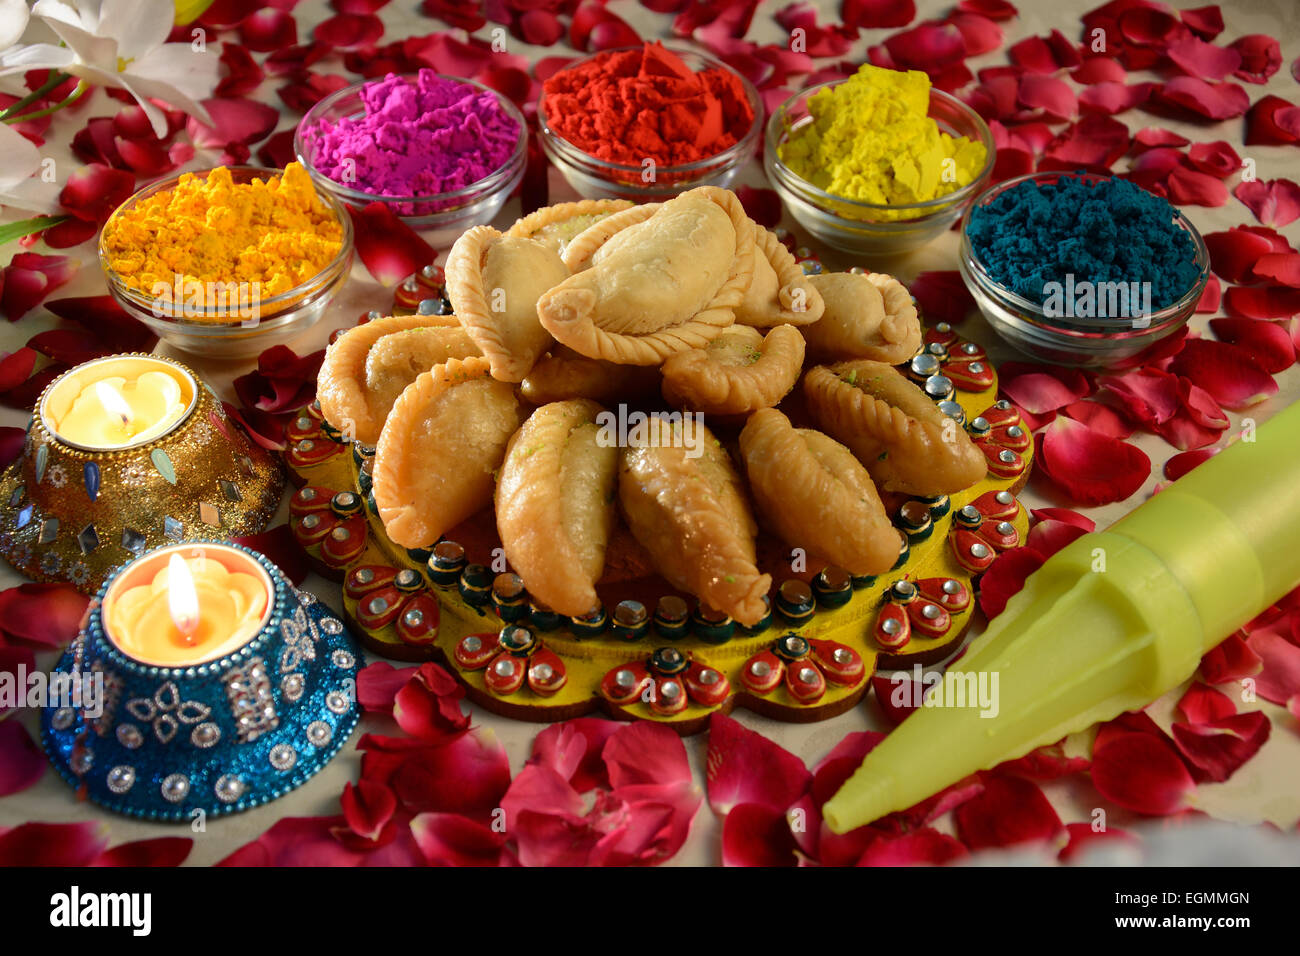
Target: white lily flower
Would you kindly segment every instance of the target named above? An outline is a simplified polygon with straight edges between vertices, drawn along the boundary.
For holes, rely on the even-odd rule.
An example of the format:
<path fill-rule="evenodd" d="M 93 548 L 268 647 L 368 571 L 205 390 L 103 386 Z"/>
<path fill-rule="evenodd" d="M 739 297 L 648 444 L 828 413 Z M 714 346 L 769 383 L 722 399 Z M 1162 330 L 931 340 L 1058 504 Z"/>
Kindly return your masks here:
<path fill-rule="evenodd" d="M 60 70 L 95 85 L 123 88 L 138 101 L 160 139 L 167 133 L 166 118 L 150 99 L 161 100 L 210 124 L 210 117 L 199 101 L 212 96 L 219 77 L 219 58 L 211 51 L 196 52 L 189 43 L 165 43 L 173 25 L 175 10 L 171 0 L 38 0 L 31 10 L 63 40 L 64 46 L 42 43 L 11 49 L 0 56 L 1 74 L 44 68 Z"/>
<path fill-rule="evenodd" d="M 29 21 L 28 6 L 26 0 L 0 0 L 0 50 L 5 50 L 18 41 L 25 31 Z"/>
<path fill-rule="evenodd" d="M 5 156 L 5 162 L 0 165 L 0 204 L 28 211 L 45 214 L 57 212 L 59 188 L 56 183 L 45 181 L 35 174 L 41 171 L 42 158 L 36 146 L 9 125 L 0 123 L 0 155 Z"/>

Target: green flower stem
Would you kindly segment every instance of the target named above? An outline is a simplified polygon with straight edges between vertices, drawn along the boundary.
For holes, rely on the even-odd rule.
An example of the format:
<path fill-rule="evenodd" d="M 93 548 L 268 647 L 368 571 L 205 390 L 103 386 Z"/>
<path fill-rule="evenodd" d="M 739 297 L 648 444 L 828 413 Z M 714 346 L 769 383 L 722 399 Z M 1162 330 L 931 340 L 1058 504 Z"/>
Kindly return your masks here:
<path fill-rule="evenodd" d="M 57 216 L 42 216 L 5 224 L 0 227 L 0 244 L 4 244 L 27 235 L 38 232 L 68 220 L 71 217 L 64 215 Z"/>
<path fill-rule="evenodd" d="M 7 123 L 15 123 L 46 116 L 69 106 L 82 96 L 88 87 L 85 81 L 80 81 L 69 96 L 62 101 L 49 107 L 29 113 L 0 120 Z"/>
<path fill-rule="evenodd" d="M 28 94 L 0 112 L 0 121 L 8 121 L 10 116 L 27 106 L 35 102 L 69 78 L 69 74 L 54 70 L 40 88 Z"/>

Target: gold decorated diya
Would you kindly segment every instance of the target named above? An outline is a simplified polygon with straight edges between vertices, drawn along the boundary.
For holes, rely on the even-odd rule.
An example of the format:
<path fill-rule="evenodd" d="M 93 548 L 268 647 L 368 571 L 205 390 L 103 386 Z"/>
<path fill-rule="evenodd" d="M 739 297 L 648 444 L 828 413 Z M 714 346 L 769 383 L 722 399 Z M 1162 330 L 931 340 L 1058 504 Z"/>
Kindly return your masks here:
<path fill-rule="evenodd" d="M 130 353 L 93 360 L 65 372 L 44 390 L 29 424 L 22 455 L 0 475 L 0 553 L 21 573 L 40 581 L 66 581 L 85 594 L 94 594 L 114 567 L 161 545 L 255 534 L 265 528 L 277 510 L 285 479 L 276 459 L 254 443 L 227 417 L 217 396 L 187 366 L 167 357 Z"/>

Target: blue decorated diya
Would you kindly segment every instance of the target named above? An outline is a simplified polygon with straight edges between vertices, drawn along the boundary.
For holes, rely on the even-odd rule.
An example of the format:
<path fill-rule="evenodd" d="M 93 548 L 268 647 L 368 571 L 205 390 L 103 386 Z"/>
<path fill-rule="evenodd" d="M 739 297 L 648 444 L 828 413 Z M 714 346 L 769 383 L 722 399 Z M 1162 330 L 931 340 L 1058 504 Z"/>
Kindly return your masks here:
<path fill-rule="evenodd" d="M 363 660 L 346 625 L 313 595 L 296 589 L 269 559 L 248 549 L 215 541 L 155 548 L 113 572 L 93 602 L 84 627 L 59 662 L 55 671 L 103 693 L 81 693 L 79 707 L 49 707 L 42 713 L 42 739 L 48 756 L 65 779 L 91 800 L 112 811 L 152 820 L 177 821 L 240 811 L 266 803 L 302 785 L 327 764 L 349 738 L 359 718 L 355 681 Z M 235 649 L 217 647 L 222 656 L 206 659 L 200 654 L 186 666 L 159 666 L 124 652 L 124 642 L 105 622 L 125 592 L 153 580 L 176 554 L 188 557 L 197 554 L 254 577 L 266 588 L 266 608 L 251 638 Z"/>

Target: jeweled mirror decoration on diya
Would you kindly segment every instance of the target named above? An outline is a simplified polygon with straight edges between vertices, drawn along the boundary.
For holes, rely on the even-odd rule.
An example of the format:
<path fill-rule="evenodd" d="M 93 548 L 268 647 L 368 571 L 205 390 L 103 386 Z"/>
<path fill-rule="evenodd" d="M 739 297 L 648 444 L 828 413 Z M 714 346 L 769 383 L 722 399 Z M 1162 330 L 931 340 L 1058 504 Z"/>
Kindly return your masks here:
<path fill-rule="evenodd" d="M 371 488 L 374 449 L 348 439 L 325 420 L 317 403 L 304 408 L 288 430 L 287 464 L 298 491 L 291 499 L 290 527 L 321 573 L 344 582 L 345 616 L 365 645 L 385 657 L 414 661 L 437 659 L 450 667 L 476 702 L 505 716 L 538 721 L 560 720 L 598 709 L 620 718 L 661 720 L 685 734 L 704 728 L 710 713 L 739 705 L 785 721 L 813 721 L 839 714 L 862 700 L 875 667 L 902 668 L 941 661 L 955 649 L 973 614 L 973 581 L 1001 551 L 1023 542 L 1029 518 L 1015 496 L 1028 477 L 1033 452 L 1031 435 L 1009 403 L 997 400 L 996 374 L 983 349 L 942 323 L 926 331 L 920 349 L 900 370 L 980 449 L 989 465 L 986 478 L 950 497 L 889 496 L 890 516 L 905 541 L 890 573 L 858 578 L 839 568 L 813 564 L 794 572 L 789 562 L 768 562 L 774 581 L 765 618 L 749 628 L 671 588 L 660 577 L 600 581 L 601 608 L 582 618 L 563 617 L 531 599 L 525 580 L 505 565 L 490 510 L 449 531 L 432 549 L 407 550 L 387 537 Z M 445 315 L 440 271 L 433 266 L 400 287 L 394 312 Z M 820 273 L 821 264 L 802 248 L 794 253 L 806 274 Z"/>
<path fill-rule="evenodd" d="M 285 479 L 277 460 L 245 436 L 225 413 L 219 400 L 191 369 L 170 358 L 140 354 L 124 354 L 89 361 L 64 373 L 45 389 L 31 419 L 22 455 L 0 476 L 0 552 L 18 571 L 37 580 L 66 581 L 87 595 L 95 592 L 111 569 L 134 556 L 167 543 L 253 534 L 264 529 L 277 510 Z"/>
<path fill-rule="evenodd" d="M 359 717 L 355 679 L 363 661 L 345 625 L 311 594 L 297 590 L 269 559 L 243 547 L 215 542 L 194 542 L 153 549 L 118 569 L 99 591 L 80 633 L 60 660 L 53 678 L 81 686 L 73 706 L 49 707 L 41 715 L 45 752 L 66 781 L 91 800 L 113 811 L 154 820 L 191 820 L 196 813 L 221 814 L 258 806 L 303 784 L 332 758 L 351 734 Z"/>

